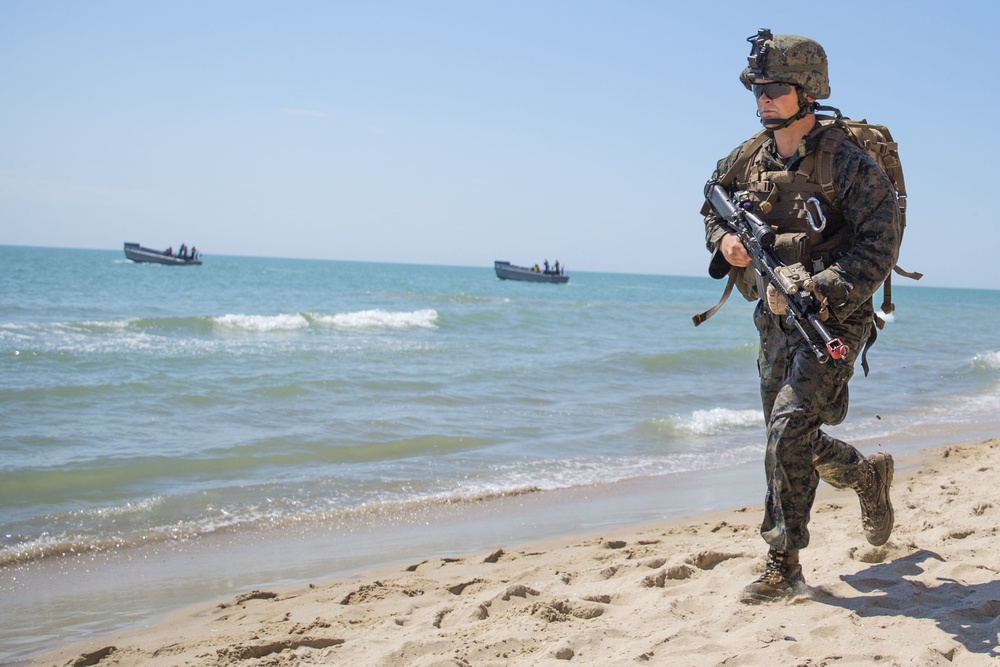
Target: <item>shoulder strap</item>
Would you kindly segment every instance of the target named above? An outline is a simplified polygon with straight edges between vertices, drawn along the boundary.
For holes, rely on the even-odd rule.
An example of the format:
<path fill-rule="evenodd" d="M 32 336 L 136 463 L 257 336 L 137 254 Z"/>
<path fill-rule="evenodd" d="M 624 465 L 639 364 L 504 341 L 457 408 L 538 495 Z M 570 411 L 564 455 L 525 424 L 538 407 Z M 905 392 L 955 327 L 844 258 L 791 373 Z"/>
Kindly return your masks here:
<path fill-rule="evenodd" d="M 720 179 L 720 184 L 728 190 L 729 190 L 736 179 L 745 169 L 747 165 L 758 150 L 769 137 L 765 130 L 761 130 L 748 140 L 741 146 L 737 157 Z"/>
<path fill-rule="evenodd" d="M 831 122 L 822 122 L 824 130 L 817 149 L 816 170 L 816 181 L 820 186 L 825 197 L 834 207 L 838 207 L 838 202 L 835 194 L 833 160 L 837 149 L 847 137 L 847 131 L 838 125 L 836 121 Z"/>

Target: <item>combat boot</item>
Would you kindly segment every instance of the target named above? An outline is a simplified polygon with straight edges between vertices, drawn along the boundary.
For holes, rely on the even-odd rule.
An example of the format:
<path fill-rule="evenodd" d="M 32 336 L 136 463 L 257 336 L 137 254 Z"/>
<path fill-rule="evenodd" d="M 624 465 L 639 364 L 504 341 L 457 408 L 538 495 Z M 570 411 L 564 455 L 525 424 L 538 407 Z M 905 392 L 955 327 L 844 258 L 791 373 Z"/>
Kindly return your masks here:
<path fill-rule="evenodd" d="M 862 462 L 860 480 L 852 486 L 859 496 L 862 514 L 863 526 L 868 542 L 876 547 L 886 543 L 894 527 L 894 514 L 890 498 L 890 491 L 894 470 L 894 463 L 891 455 L 885 452 L 877 452 Z"/>
<path fill-rule="evenodd" d="M 783 551 L 774 549 L 769 549 L 765 572 L 755 581 L 744 588 L 741 597 L 741 602 L 748 604 L 756 604 L 784 598 L 788 598 L 795 594 L 797 588 L 806 586 L 799 560 L 799 554 L 798 550 Z"/>

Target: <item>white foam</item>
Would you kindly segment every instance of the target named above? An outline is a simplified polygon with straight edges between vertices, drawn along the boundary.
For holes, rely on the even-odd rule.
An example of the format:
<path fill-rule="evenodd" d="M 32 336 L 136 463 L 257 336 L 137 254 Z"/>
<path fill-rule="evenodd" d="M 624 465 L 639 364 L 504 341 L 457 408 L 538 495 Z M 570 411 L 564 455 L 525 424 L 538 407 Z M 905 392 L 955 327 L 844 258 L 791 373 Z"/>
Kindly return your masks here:
<path fill-rule="evenodd" d="M 986 368 L 1000 370 L 1000 351 L 995 351 L 991 352 L 981 353 L 975 355 L 972 360 L 972 365 Z"/>
<path fill-rule="evenodd" d="M 397 329 L 413 327 L 430 328 L 436 328 L 437 311 L 433 309 L 424 309 L 410 312 L 402 311 L 393 312 L 380 309 L 372 309 L 361 311 L 328 315 L 311 315 L 316 322 L 337 327 L 352 329 L 377 328 L 388 328 Z"/>
<path fill-rule="evenodd" d="M 888 324 L 894 322 L 895 318 L 895 313 L 886 313 L 881 310 L 876 310 L 875 315 L 884 322 Z"/>
<path fill-rule="evenodd" d="M 686 416 L 675 415 L 672 419 L 677 430 L 699 435 L 712 435 L 724 432 L 762 426 L 763 422 L 762 411 L 754 409 L 737 410 L 722 408 L 714 408 L 709 410 L 697 410 Z"/>
<path fill-rule="evenodd" d="M 221 327 L 252 332 L 267 332 L 290 331 L 308 328 L 309 324 L 307 320 L 303 315 L 296 313 L 294 314 L 281 314 L 272 316 L 233 314 L 229 314 L 214 318 L 214 322 Z"/>

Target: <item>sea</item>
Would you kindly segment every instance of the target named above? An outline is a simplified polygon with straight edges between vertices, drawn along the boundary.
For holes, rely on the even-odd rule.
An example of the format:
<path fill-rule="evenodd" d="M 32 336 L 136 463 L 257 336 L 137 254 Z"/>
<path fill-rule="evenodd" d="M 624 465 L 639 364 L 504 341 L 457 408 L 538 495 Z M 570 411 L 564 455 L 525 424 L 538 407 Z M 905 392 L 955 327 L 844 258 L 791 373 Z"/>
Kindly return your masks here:
<path fill-rule="evenodd" d="M 709 278 L 587 272 L 567 264 L 568 285 L 498 281 L 491 266 L 459 267 L 204 255 L 202 266 L 163 266 L 128 262 L 122 251 L 0 246 L 0 664 L 12 665 L 45 648 L 151 622 L 171 611 L 261 587 L 309 582 L 448 555 L 460 555 L 564 535 L 584 534 L 731 507 L 759 505 L 763 498 L 763 422 L 757 388 L 756 337 L 749 304 L 736 294 L 711 320 L 695 328 L 690 317 L 715 303 L 724 285 Z M 853 378 L 849 419 L 829 431 L 868 452 L 884 449 L 902 457 L 926 446 L 998 435 L 1000 428 L 1000 291 L 936 288 L 896 279 L 896 308 L 868 356 L 872 373 Z M 501 257 L 531 265 L 541 258 Z"/>

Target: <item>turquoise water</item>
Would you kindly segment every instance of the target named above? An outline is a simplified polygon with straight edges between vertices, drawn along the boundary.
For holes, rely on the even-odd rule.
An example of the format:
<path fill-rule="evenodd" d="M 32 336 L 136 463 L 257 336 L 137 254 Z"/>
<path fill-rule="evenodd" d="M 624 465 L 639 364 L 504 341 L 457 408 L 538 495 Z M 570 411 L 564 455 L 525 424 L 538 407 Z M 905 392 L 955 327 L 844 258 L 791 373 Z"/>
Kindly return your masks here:
<path fill-rule="evenodd" d="M 73 558 L 127 559 L 150 545 L 213 544 L 220 538 L 313 525 L 363 525 L 373 515 L 385 517 L 503 497 L 571 493 L 652 478 L 665 487 L 691 485 L 683 510 L 694 515 L 722 493 L 691 480 L 724 476 L 762 458 L 762 426 L 756 384 L 756 339 L 749 308 L 738 296 L 710 321 L 695 330 L 689 317 L 715 303 L 723 284 L 704 278 L 586 273 L 568 267 L 569 285 L 499 282 L 490 267 L 473 268 L 210 256 L 201 267 L 167 267 L 129 263 L 121 251 L 0 247 L 0 594 L 24 602 L 0 608 L 0 660 L 30 647 L 163 612 L 144 602 L 110 620 L 80 617 L 76 601 L 52 602 L 43 618 L 31 618 L 39 571 L 69 568 Z M 895 287 L 898 310 L 869 356 L 873 373 L 853 381 L 851 415 L 835 433 L 885 447 L 932 427 L 994 432 L 1000 410 L 1000 292 L 902 286 Z M 638 521 L 657 508 L 617 511 L 609 522 Z M 411 547 L 415 539 L 402 530 L 381 536 Z M 565 531 L 599 518 L 569 516 Z M 527 265 L 534 258 L 500 258 Z"/>

